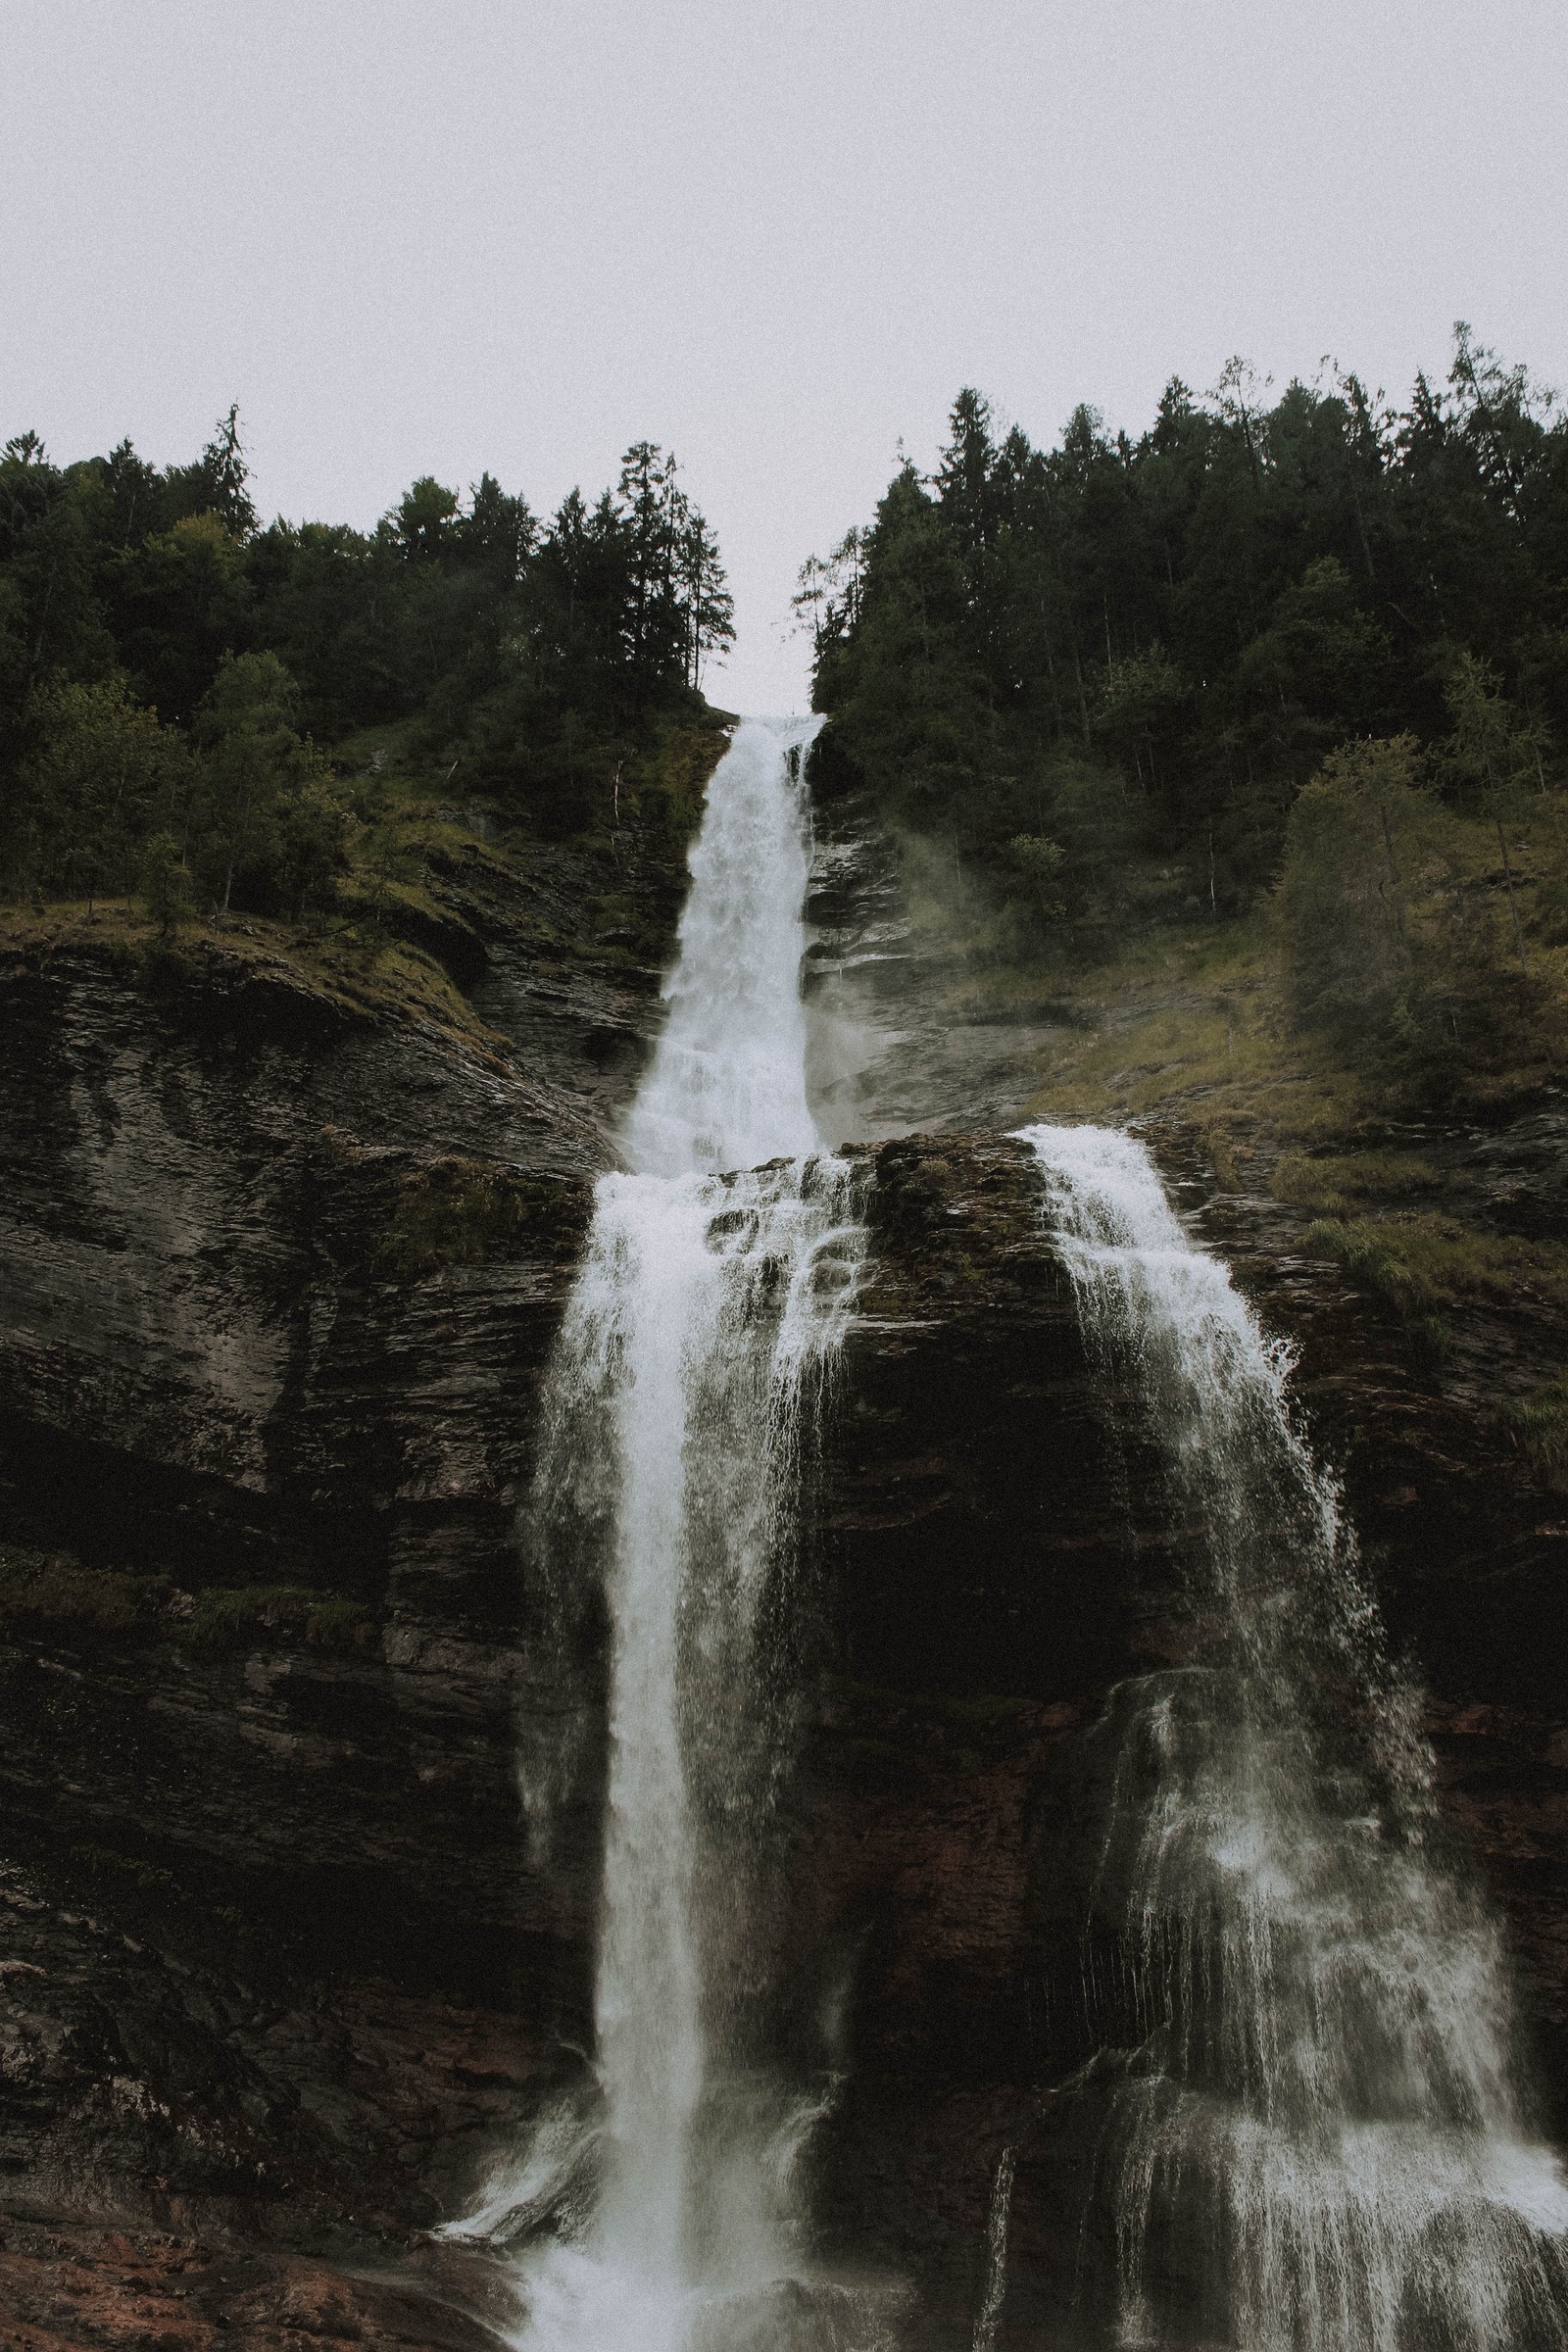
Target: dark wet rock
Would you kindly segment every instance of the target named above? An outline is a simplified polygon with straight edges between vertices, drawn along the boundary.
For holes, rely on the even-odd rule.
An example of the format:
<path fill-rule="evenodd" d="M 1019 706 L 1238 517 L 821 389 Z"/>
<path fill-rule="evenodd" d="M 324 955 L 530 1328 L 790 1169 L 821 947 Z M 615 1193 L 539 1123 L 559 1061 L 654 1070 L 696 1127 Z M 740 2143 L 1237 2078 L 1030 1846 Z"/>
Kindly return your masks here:
<path fill-rule="evenodd" d="M 544 1869 L 525 1850 L 514 1760 L 518 1711 L 549 1737 L 583 1705 L 528 1621 L 516 1544 L 547 1364 L 590 1194 L 658 1011 L 649 977 L 536 955 L 506 884 L 463 871 L 433 950 L 463 974 L 489 1032 L 353 1008 L 268 958 L 200 946 L 159 976 L 79 948 L 0 970 L 0 2303 L 43 2344 L 353 2342 L 464 2348 L 495 2313 L 495 2274 L 422 2232 L 463 2210 L 489 2154 L 581 2069 L 590 2014 L 596 1827 L 589 1789 Z M 826 2270 L 917 2281 L 902 2341 L 966 2346 L 983 2287 L 985 2216 L 1003 2147 L 1017 2151 L 1004 2344 L 1049 2339 L 1080 2272 L 1111 2259 L 1077 2230 L 1095 2146 L 1062 2084 L 1087 2064 L 1084 1924 L 1104 1814 L 1106 1698 L 1119 1681 L 1192 1654 L 1185 1547 L 1136 1398 L 1102 1396 L 1088 1374 L 1071 1292 L 1041 1224 L 1033 1156 L 943 1104 L 949 1132 L 888 1138 L 858 1154 L 873 1261 L 809 1489 L 805 1574 L 824 1635 L 783 1837 L 776 2001 L 793 2048 L 834 2105 L 810 2159 Z M 1299 1354 L 1299 1396 L 1345 1478 L 1395 1640 L 1423 1665 L 1447 1810 L 1509 1914 L 1548 2113 L 1568 2073 L 1568 1724 L 1561 1707 L 1567 1515 L 1497 1421 L 1497 1397 L 1563 1360 L 1562 1333 L 1540 1308 L 1478 1309 L 1443 1358 L 1304 1244 L 1309 1217 L 1271 1199 L 1266 1151 L 1223 1187 L 1198 1136 L 1153 1137 L 1180 1202 Z M 1421 1136 L 1495 1229 L 1562 1236 L 1561 1113 L 1544 1105 L 1512 1128 Z M 902 956 L 884 845 L 857 851 L 853 808 L 834 816 L 843 858 L 818 869 L 819 967 L 854 961 L 876 891 L 889 928 L 865 968 L 879 989 Z M 827 2342 L 854 2286 L 779 2288 L 769 2320 Z M 900 1125 L 896 1087 L 845 1113 Z"/>
<path fill-rule="evenodd" d="M 886 831 L 870 795 L 853 791 L 817 807 L 808 917 L 813 934 L 805 971 L 810 1094 L 821 1132 L 832 1144 L 985 1126 L 1004 1129 L 1019 1123 L 1035 1082 L 1030 1075 L 1042 1045 L 1080 1017 L 1048 997 L 1010 1001 L 972 991 L 972 976 L 943 931 L 920 931 L 911 922 L 900 850 Z M 952 886 L 961 902 L 965 886 L 956 874 Z"/>
<path fill-rule="evenodd" d="M 348 2214 L 396 2232 L 460 2206 L 487 2150 L 561 2070 L 557 2032 L 580 2033 L 585 1920 L 526 1864 L 518 1829 L 513 1727 L 535 1696 L 521 1621 L 514 1522 L 532 1459 L 539 1385 L 607 1143 L 600 1106 L 472 1034 L 335 1004 L 286 966 L 229 957 L 218 945 L 156 976 L 106 954 L 70 953 L 6 970 L 1 1041 L 0 1570 L 7 1877 L 0 1885 L 0 2155 L 9 2198 L 31 2214 L 98 2207 L 145 2229 L 182 2199 L 209 2231 L 234 2211 L 302 2248 Z"/>
<path fill-rule="evenodd" d="M 501 2339 L 486 2319 L 413 2281 L 249 2247 L 215 2245 L 179 2225 L 150 2234 L 59 2216 L 46 2223 L 10 2221 L 0 2244 L 0 2308 L 16 2352 L 328 2352 L 328 2347 L 353 2346 L 357 2352 L 494 2352 Z"/>

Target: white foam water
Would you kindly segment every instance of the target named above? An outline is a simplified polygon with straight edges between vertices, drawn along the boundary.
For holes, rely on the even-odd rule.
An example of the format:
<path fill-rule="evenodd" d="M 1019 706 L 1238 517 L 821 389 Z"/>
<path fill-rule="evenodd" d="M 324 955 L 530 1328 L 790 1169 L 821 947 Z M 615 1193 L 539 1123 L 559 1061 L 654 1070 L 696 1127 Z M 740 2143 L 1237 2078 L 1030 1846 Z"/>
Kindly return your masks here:
<path fill-rule="evenodd" d="M 763 2341 L 797 2268 L 796 2163 L 820 2092 L 792 2093 L 770 2068 L 760 2019 L 769 1935 L 763 1852 L 773 1794 L 789 1751 L 789 1581 L 802 1452 L 854 1299 L 861 1247 L 848 1164 L 823 1152 L 807 1102 L 800 981 L 810 835 L 803 760 L 818 721 L 744 722 L 711 779 L 668 995 L 670 1017 L 626 1126 L 629 1172 L 601 1179 L 592 1232 L 555 1356 L 535 1520 L 545 1542 L 570 1528 L 553 1572 L 601 1578 L 611 1631 L 608 1770 L 596 1990 L 595 2102 L 555 2108 L 455 2233 L 514 2244 L 528 2352 L 673 2352 Z"/>
<path fill-rule="evenodd" d="M 1251 2352 L 1537 2352 L 1568 2343 L 1568 2190 L 1553 2155 L 1531 2131 L 1519 2083 L 1505 1959 L 1486 1906 L 1441 1858 L 1430 1768 L 1410 1688 L 1389 1665 L 1334 1481 L 1314 1461 L 1289 1404 L 1289 1350 L 1265 1337 L 1220 1262 L 1189 1242 L 1143 1146 L 1111 1130 L 1039 1126 L 1024 1131 L 1043 1171 L 1047 1205 L 1101 1375 L 1148 1413 L 1197 1556 L 1193 1601 L 1210 1636 L 1203 1661 L 1123 1685 L 1106 1719 L 1116 1757 L 1098 1902 L 1122 1951 L 1131 1995 L 1107 2006 L 1125 2042 L 1096 2195 L 1109 2214 L 1118 2255 L 1113 2342 L 1129 2347 L 1219 2346 Z"/>
<path fill-rule="evenodd" d="M 972 2338 L 972 2352 L 995 2352 L 999 2325 L 1005 2297 L 1007 2238 L 1016 2155 L 1015 2147 L 1009 2143 L 1003 2149 L 994 2178 L 987 2219 L 986 2257 L 982 2299 Z"/>
<path fill-rule="evenodd" d="M 821 1141 L 808 1104 L 801 967 L 806 942 L 803 911 L 810 865 L 809 804 L 804 781 L 804 760 L 821 721 L 743 722 L 710 786 L 705 820 L 690 858 L 691 888 L 679 925 L 677 958 L 663 991 L 671 1008 L 653 1065 L 633 1103 L 625 1135 L 630 1166 L 647 1174 L 677 1174 L 753 1167 L 779 1154 L 800 1157 L 820 1152 Z"/>

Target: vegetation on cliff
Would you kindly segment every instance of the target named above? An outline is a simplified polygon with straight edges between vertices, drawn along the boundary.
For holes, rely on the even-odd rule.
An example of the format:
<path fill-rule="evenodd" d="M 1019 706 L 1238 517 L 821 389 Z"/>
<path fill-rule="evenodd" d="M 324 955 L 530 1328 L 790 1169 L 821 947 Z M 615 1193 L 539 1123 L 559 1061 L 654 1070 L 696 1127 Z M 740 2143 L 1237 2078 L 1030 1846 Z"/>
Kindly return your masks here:
<path fill-rule="evenodd" d="M 0 895 L 18 901 L 135 899 L 166 937 L 191 917 L 245 912 L 317 924 L 345 915 L 405 932 L 424 858 L 408 821 L 466 814 L 502 843 L 582 842 L 603 854 L 602 897 L 671 881 L 693 820 L 720 723 L 699 692 L 704 659 L 731 637 L 730 603 L 712 536 L 663 451 L 642 442 L 628 450 L 616 487 L 589 505 L 575 490 L 547 524 L 486 473 L 467 497 L 422 477 L 369 534 L 333 524 L 259 523 L 233 412 L 193 465 L 155 469 L 123 442 L 108 456 L 56 466 L 30 432 L 10 441 L 0 462 Z"/>
<path fill-rule="evenodd" d="M 815 635 L 816 690 L 841 765 L 864 777 L 898 823 L 979 885 L 968 927 L 971 965 L 1054 969 L 1067 986 L 1160 943 L 1200 934 L 1237 968 L 1220 991 L 1272 989 L 1271 1013 L 1325 1067 L 1375 1073 L 1381 1091 L 1434 1099 L 1506 1092 L 1552 1075 L 1568 991 L 1568 812 L 1557 751 L 1568 716 L 1568 418 L 1520 368 L 1504 368 L 1460 326 L 1446 387 L 1421 377 L 1402 412 L 1348 374 L 1292 386 L 1273 404 L 1239 363 L 1205 402 L 1173 381 L 1152 428 L 1134 442 L 1080 407 L 1054 451 L 1037 451 L 1017 427 L 999 437 L 980 395 L 962 392 L 935 477 L 901 468 L 870 526 L 805 569 L 799 603 Z M 1228 1062 L 1238 1050 L 1234 1002 L 1222 1021 Z"/>

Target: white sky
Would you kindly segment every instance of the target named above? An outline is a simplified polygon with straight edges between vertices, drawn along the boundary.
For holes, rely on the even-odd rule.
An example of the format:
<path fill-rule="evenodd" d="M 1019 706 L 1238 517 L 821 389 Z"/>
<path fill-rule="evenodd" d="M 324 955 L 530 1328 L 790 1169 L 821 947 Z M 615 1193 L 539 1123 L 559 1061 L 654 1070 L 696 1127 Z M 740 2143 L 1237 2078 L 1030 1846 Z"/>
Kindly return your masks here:
<path fill-rule="evenodd" d="M 1202 390 L 1237 350 L 1281 383 L 1329 353 L 1400 393 L 1419 365 L 1443 372 L 1454 317 L 1554 383 L 1568 378 L 1568 7 L 1559 0 L 0 0 L 0 434 L 35 425 L 60 461 L 103 450 L 126 433 L 157 462 L 192 457 L 230 399 L 239 400 L 262 510 L 370 524 L 417 472 L 466 486 L 486 466 L 547 513 L 575 481 L 597 492 L 634 436 L 668 444 L 718 534 L 737 598 L 740 644 L 712 696 L 749 712 L 805 706 L 806 652 L 785 634 L 797 566 L 869 514 L 905 443 L 930 464 L 955 391 L 969 380 L 1044 441 L 1082 398 L 1136 430 L 1173 371 Z"/>

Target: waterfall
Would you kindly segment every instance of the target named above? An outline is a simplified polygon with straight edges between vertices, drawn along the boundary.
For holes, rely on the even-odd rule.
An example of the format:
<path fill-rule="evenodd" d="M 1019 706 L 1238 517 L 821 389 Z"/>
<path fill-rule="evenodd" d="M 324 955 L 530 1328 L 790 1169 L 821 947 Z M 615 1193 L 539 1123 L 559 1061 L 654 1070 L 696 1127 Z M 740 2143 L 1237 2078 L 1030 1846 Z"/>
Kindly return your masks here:
<path fill-rule="evenodd" d="M 671 978 L 668 1021 L 626 1126 L 630 1173 L 606 1176 L 551 1375 L 536 1521 L 556 1586 L 590 1569 L 601 1580 L 610 1625 L 609 1748 L 596 1990 L 596 2112 L 553 2111 L 463 2233 L 533 2237 L 516 2258 L 528 2352 L 660 2352 L 738 2340 L 745 2312 L 792 2272 L 791 2170 L 803 2136 L 802 2110 L 766 2065 L 767 1821 L 789 1745 L 788 1584 L 797 1484 L 813 1409 L 851 1309 L 860 1250 L 848 1165 L 823 1153 L 807 1102 L 800 981 L 810 831 L 802 764 L 818 721 L 743 723 L 711 780 Z"/>
<path fill-rule="evenodd" d="M 1016 2156 L 1015 2146 L 1009 2144 L 1004 2147 L 995 2174 L 987 2220 L 986 2260 L 982 2300 L 972 2339 L 972 2352 L 995 2352 L 998 2328 L 1005 2298 L 1007 2234 Z"/>
<path fill-rule="evenodd" d="M 1140 1144 L 1101 1128 L 1027 1128 L 1091 1350 L 1108 1394 L 1131 1389 L 1153 1421 L 1177 1521 L 1190 1531 L 1200 1660 L 1122 1686 L 1104 1724 L 1115 1761 L 1097 1902 L 1126 1955 L 1129 1994 L 1100 2020 L 1115 2089 L 1099 2164 L 1116 2250 L 1117 2344 L 1233 2346 L 1249 2352 L 1529 2352 L 1568 2343 L 1568 2192 L 1553 2157 L 1532 2133 L 1520 2089 L 1504 1960 L 1486 1908 L 1441 1857 L 1430 1764 L 1408 1686 L 1388 1660 L 1334 1483 L 1314 1461 L 1288 1403 L 1289 1351 L 1264 1338 L 1222 1264 L 1189 1243 Z"/>

